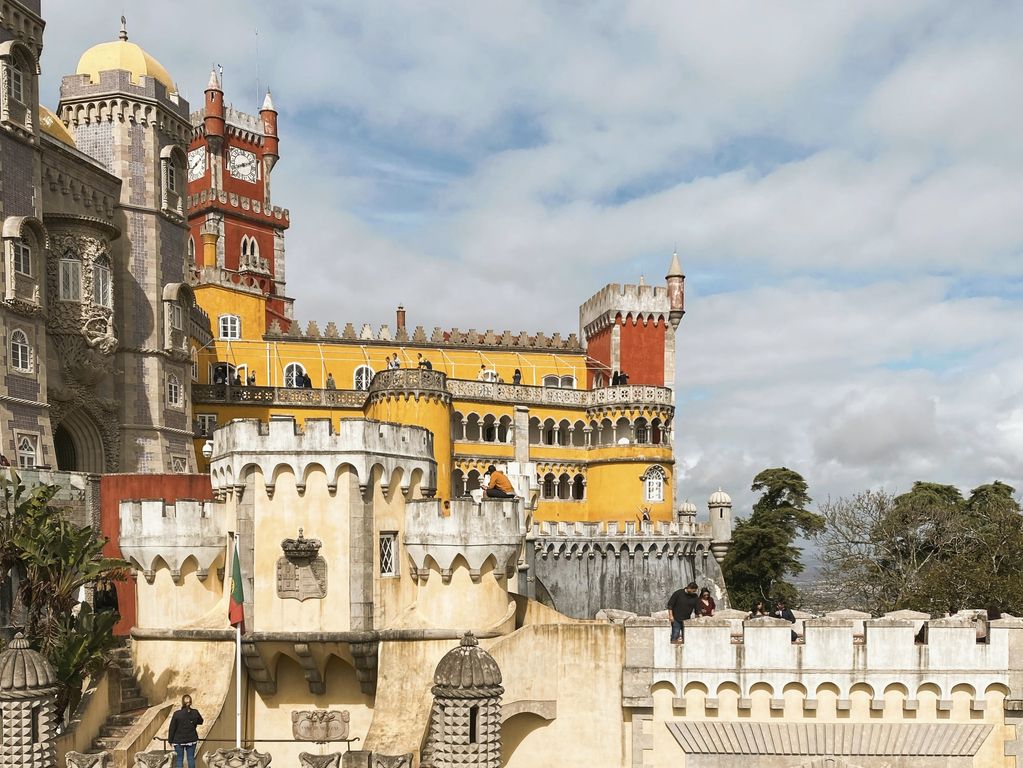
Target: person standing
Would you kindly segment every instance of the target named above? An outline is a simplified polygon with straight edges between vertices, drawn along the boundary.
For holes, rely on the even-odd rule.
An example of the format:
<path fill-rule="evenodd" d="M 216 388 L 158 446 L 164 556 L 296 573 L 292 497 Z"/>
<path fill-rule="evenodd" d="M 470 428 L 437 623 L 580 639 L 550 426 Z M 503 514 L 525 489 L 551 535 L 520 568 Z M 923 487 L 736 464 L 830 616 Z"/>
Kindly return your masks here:
<path fill-rule="evenodd" d="M 181 708 L 173 713 L 169 727 L 168 740 L 175 750 L 175 768 L 184 768 L 184 759 L 187 758 L 188 768 L 195 768 L 195 750 L 199 740 L 197 729 L 204 721 L 199 711 L 192 708 L 192 699 L 190 695 L 186 694 L 182 697 Z"/>
<path fill-rule="evenodd" d="M 701 591 L 699 597 L 699 616 L 712 617 L 716 608 L 716 604 L 711 594 L 709 589 L 705 587 Z"/>
<path fill-rule="evenodd" d="M 336 389 L 336 382 L 332 375 L 329 371 L 327 377 L 325 384 L 325 389 L 332 390 Z"/>
<path fill-rule="evenodd" d="M 789 622 L 791 624 L 795 624 L 796 620 L 792 610 L 788 608 L 784 599 L 779 598 L 776 602 L 776 606 L 771 615 L 772 617 L 782 619 Z M 791 638 L 792 642 L 797 641 L 798 635 L 796 631 L 791 630 Z"/>
<path fill-rule="evenodd" d="M 684 637 L 684 627 L 683 622 L 698 614 L 699 606 L 699 600 L 697 594 L 698 586 L 695 582 L 691 582 L 683 589 L 677 590 L 668 601 L 668 617 L 671 624 L 671 644 L 682 644 Z"/>

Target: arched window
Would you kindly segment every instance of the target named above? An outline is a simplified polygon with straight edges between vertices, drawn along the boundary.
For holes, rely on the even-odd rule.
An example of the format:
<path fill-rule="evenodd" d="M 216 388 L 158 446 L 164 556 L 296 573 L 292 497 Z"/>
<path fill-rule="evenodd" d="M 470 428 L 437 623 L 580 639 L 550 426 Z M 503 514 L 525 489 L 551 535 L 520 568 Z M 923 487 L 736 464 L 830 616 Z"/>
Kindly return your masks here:
<path fill-rule="evenodd" d="M 635 437 L 635 442 L 638 444 L 644 444 L 650 442 L 649 427 L 646 420 L 641 418 L 634 423 Z"/>
<path fill-rule="evenodd" d="M 32 468 L 36 467 L 37 437 L 30 435 L 20 435 L 17 443 L 18 461 L 19 468 Z"/>
<path fill-rule="evenodd" d="M 81 302 L 81 262 L 76 259 L 59 259 L 59 300 L 64 301 Z"/>
<path fill-rule="evenodd" d="M 25 89 L 25 80 L 23 72 L 17 65 L 12 63 L 9 70 L 10 95 L 12 99 L 22 104 L 26 104 Z"/>
<path fill-rule="evenodd" d="M 93 267 L 93 302 L 98 305 L 109 308 L 112 306 L 111 272 L 108 264 L 105 259 L 95 263 Z"/>
<path fill-rule="evenodd" d="M 304 387 L 304 381 L 305 369 L 300 363 L 289 363 L 284 370 L 284 383 L 285 387 L 300 388 Z"/>
<path fill-rule="evenodd" d="M 188 263 L 195 266 L 196 258 L 196 248 L 194 238 L 190 235 L 187 245 L 187 249 Z"/>
<path fill-rule="evenodd" d="M 644 501 L 649 502 L 664 502 L 664 488 L 666 477 L 666 473 L 662 467 L 654 465 L 648 468 L 641 478 L 644 484 Z"/>
<path fill-rule="evenodd" d="M 241 338 L 240 325 L 240 318 L 235 315 L 221 315 L 218 322 L 219 326 L 220 339 L 227 340 L 235 340 Z"/>
<path fill-rule="evenodd" d="M 190 354 L 191 360 L 191 375 L 193 381 L 199 381 L 199 355 L 196 347 L 192 345 Z"/>
<path fill-rule="evenodd" d="M 543 377 L 542 382 L 543 386 L 546 387 L 558 388 L 560 385 L 560 377 L 556 375 L 548 375 Z"/>
<path fill-rule="evenodd" d="M 367 365 L 361 365 L 355 369 L 353 379 L 354 389 L 362 391 L 368 390 L 374 375 L 373 369 Z"/>
<path fill-rule="evenodd" d="M 180 406 L 182 402 L 182 390 L 179 378 L 174 374 L 167 375 L 167 400 L 169 405 L 174 406 Z"/>
<path fill-rule="evenodd" d="M 560 387 L 568 389 L 574 389 L 576 385 L 576 381 L 574 376 L 562 376 L 560 380 Z"/>
<path fill-rule="evenodd" d="M 11 364 L 14 369 L 20 372 L 30 373 L 33 369 L 32 360 L 32 349 L 28 341 L 27 335 L 21 329 L 16 329 L 11 334 L 10 340 L 11 354 Z"/>
<path fill-rule="evenodd" d="M 258 244 L 255 238 L 246 235 L 241 238 L 241 265 L 244 267 L 258 267 L 259 261 L 259 249 Z"/>
<path fill-rule="evenodd" d="M 575 500 L 583 500 L 585 497 L 585 482 L 583 477 L 581 474 L 577 474 L 573 480 L 572 491 L 572 498 Z"/>
<path fill-rule="evenodd" d="M 604 388 L 606 380 L 604 374 L 601 372 L 596 372 L 593 377 L 593 388 Z"/>
<path fill-rule="evenodd" d="M 547 499 L 551 499 L 556 497 L 556 486 L 554 474 L 548 474 L 544 476 L 543 485 L 543 497 Z"/>
<path fill-rule="evenodd" d="M 32 276 L 32 249 L 28 242 L 24 240 L 19 240 L 14 243 L 14 268 L 16 272 L 26 275 Z"/>

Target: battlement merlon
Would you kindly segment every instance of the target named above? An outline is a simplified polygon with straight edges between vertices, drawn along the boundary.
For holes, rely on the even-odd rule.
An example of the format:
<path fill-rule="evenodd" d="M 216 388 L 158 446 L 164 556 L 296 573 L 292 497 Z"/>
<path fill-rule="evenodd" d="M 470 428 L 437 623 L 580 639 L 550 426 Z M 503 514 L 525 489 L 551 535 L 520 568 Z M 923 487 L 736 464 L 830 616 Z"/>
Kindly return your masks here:
<path fill-rule="evenodd" d="M 214 431 L 211 477 L 214 492 L 219 496 L 241 491 L 251 470 L 258 469 L 263 476 L 268 496 L 273 496 L 277 476 L 282 470 L 293 473 L 298 494 L 304 494 L 308 473 L 317 467 L 326 472 L 328 493 L 336 493 L 338 477 L 345 465 L 355 470 L 361 489 L 369 487 L 375 470 L 379 470 L 378 482 L 386 490 L 399 469 L 402 492 L 407 494 L 415 476 L 425 495 L 433 495 L 437 481 L 437 466 L 433 456 L 433 434 L 425 428 L 366 419 L 342 419 L 339 423 L 328 419 L 308 419 L 300 428 L 292 416 L 264 422 L 254 419 L 237 419 Z"/>
<path fill-rule="evenodd" d="M 683 521 L 627 521 L 621 527 L 617 521 L 589 522 L 540 522 L 532 524 L 532 532 L 534 537 L 547 540 L 564 540 L 568 541 L 606 539 L 618 541 L 633 540 L 637 542 L 662 543 L 668 539 L 690 539 L 702 541 L 708 546 L 712 538 L 712 532 L 710 523 L 698 523 L 687 520 Z"/>
<path fill-rule="evenodd" d="M 152 584 L 155 574 L 154 563 L 158 557 L 166 563 L 176 583 L 180 581 L 182 564 L 190 556 L 195 558 L 197 563 L 197 575 L 200 581 L 205 580 L 212 565 L 225 550 L 226 536 L 221 515 L 217 514 L 212 502 L 195 500 L 181 500 L 167 505 L 162 499 L 121 501 L 119 508 L 120 527 L 119 544 L 123 557 L 141 569 L 147 581 Z"/>
<path fill-rule="evenodd" d="M 227 126 L 252 134 L 253 138 L 262 138 L 265 134 L 264 122 L 259 116 L 250 114 L 237 109 L 230 105 L 224 107 L 224 119 Z M 205 117 L 207 113 L 205 107 L 190 112 L 189 119 L 193 127 L 198 130 L 201 135 Z"/>
<path fill-rule="evenodd" d="M 613 283 L 606 286 L 584 302 L 580 307 L 580 338 L 587 339 L 597 330 L 612 323 L 616 315 L 631 316 L 634 320 L 644 322 L 668 322 L 671 309 L 667 286 L 621 284 Z"/>
<path fill-rule="evenodd" d="M 979 640 L 976 623 L 962 616 L 923 622 L 888 618 L 862 620 L 862 635 L 858 631 L 858 621 L 841 618 L 806 619 L 801 643 L 791 642 L 792 624 L 779 619 L 765 618 L 741 621 L 741 634 L 736 634 L 734 621 L 717 617 L 686 622 L 684 645 L 672 646 L 667 620 L 636 617 L 625 621 L 627 667 L 624 675 L 625 697 L 636 707 L 651 699 L 651 687 L 659 682 L 671 682 L 679 696 L 694 682 L 705 687 L 708 697 L 716 697 L 721 687 L 739 688 L 740 703 L 750 697 L 752 687 L 762 683 L 771 687 L 773 699 L 781 699 L 786 684 L 801 684 L 809 701 L 816 699 L 819 686 L 837 686 L 839 702 L 848 701 L 854 686 L 868 685 L 873 706 L 883 706 L 885 688 L 894 684 L 907 688 L 913 701 L 920 686 L 938 686 L 942 703 L 950 700 L 953 688 L 966 684 L 972 689 L 975 708 L 982 708 L 986 690 L 993 685 L 1008 690 L 1008 699 L 1023 699 L 1023 668 L 1020 661 L 1023 644 L 1023 620 L 1012 618 L 988 622 L 986 638 Z M 921 644 L 919 626 L 926 625 Z"/>
<path fill-rule="evenodd" d="M 340 331 L 335 321 L 328 322 L 321 333 L 317 321 L 309 321 L 304 332 L 299 323 L 294 323 L 286 334 L 277 322 L 272 323 L 266 337 L 271 338 L 282 338 L 320 342 L 363 343 L 369 341 L 387 345 L 432 348 L 481 348 L 499 350 L 555 351 L 566 354 L 583 354 L 583 348 L 576 333 L 572 333 L 565 337 L 557 332 L 549 336 L 540 331 L 532 334 L 523 331 L 513 333 L 507 330 L 497 332 L 492 329 L 484 331 L 434 328 L 431 334 L 427 334 L 423 326 L 417 326 L 411 333 L 404 327 L 392 331 L 389 325 L 383 324 L 377 331 L 367 322 L 357 331 L 353 323 L 346 323 Z"/>
<path fill-rule="evenodd" d="M 100 71 L 100 82 L 93 82 L 89 74 L 66 75 L 61 81 L 58 113 L 63 120 L 73 123 L 110 121 L 118 112 L 125 97 L 136 103 L 131 111 L 134 121 L 140 124 L 148 122 L 161 127 L 164 121 L 157 112 L 136 108 L 155 104 L 180 121 L 182 130 L 181 138 L 186 139 L 184 132 L 190 130 L 188 102 L 178 92 L 169 92 L 165 85 L 153 77 L 142 75 L 135 80 L 130 72 L 123 70 Z M 88 104 L 96 105 L 94 109 L 84 108 Z"/>
<path fill-rule="evenodd" d="M 495 578 L 514 576 L 526 534 L 523 499 L 484 499 L 480 505 L 469 499 L 451 499 L 449 510 L 444 510 L 438 500 L 414 500 L 406 505 L 404 540 L 406 553 L 413 563 L 414 575 L 421 582 L 426 582 L 431 571 L 426 558 L 432 559 L 439 569 L 445 584 L 450 580 L 456 558 L 462 557 L 468 565 L 473 582 L 480 581 L 482 568 L 493 557 Z"/>

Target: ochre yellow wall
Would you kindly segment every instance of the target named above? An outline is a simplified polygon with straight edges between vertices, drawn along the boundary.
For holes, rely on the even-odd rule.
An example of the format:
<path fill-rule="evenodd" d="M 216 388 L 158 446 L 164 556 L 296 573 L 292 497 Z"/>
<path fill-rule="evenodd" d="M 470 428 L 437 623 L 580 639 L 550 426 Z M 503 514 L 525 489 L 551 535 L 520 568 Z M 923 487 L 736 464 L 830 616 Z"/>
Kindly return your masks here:
<path fill-rule="evenodd" d="M 366 416 L 371 419 L 420 426 L 432 431 L 434 439 L 434 457 L 437 463 L 437 498 L 450 499 L 451 481 L 451 462 L 450 413 L 448 405 L 439 396 L 425 395 L 407 398 L 396 395 L 378 398 L 366 406 Z"/>

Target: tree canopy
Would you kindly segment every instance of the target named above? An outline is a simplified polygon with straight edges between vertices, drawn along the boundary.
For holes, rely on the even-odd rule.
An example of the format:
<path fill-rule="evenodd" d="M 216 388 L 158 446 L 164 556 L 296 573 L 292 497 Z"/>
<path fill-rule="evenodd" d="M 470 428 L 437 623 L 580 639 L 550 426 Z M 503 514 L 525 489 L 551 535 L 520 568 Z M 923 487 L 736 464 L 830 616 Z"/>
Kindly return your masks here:
<path fill-rule="evenodd" d="M 1013 487 L 997 481 L 974 488 L 967 499 L 954 486 L 917 481 L 908 492 L 895 496 L 879 491 L 866 491 L 820 505 L 827 524 L 817 537 L 824 560 L 823 576 L 850 606 L 877 613 L 906 608 L 937 614 L 964 607 L 989 608 L 1016 614 L 1023 609 L 1023 520 Z"/>
<path fill-rule="evenodd" d="M 799 535 L 808 536 L 818 533 L 823 527 L 824 522 L 822 517 L 806 509 L 810 502 L 807 483 L 799 473 L 785 467 L 764 469 L 754 478 L 751 489 L 762 492 L 748 520 L 738 519 L 732 537 L 732 544 L 722 565 L 732 605 L 744 607 L 760 599 L 782 598 L 795 605 L 798 598 L 798 591 L 787 579 L 802 572 L 801 549 L 794 544 Z"/>
<path fill-rule="evenodd" d="M 50 504 L 60 487 L 41 484 L 27 491 L 13 471 L 10 479 L 0 476 L 0 574 L 11 574 L 16 584 L 14 615 L 32 646 L 49 659 L 57 674 L 59 686 L 57 702 L 58 715 L 77 702 L 85 676 L 95 674 L 102 670 L 116 641 L 111 631 L 118 618 L 115 611 L 94 611 L 80 599 L 83 587 L 126 576 L 128 564 L 121 560 L 103 557 L 102 550 L 106 540 L 92 528 L 75 526 L 62 510 Z"/>

